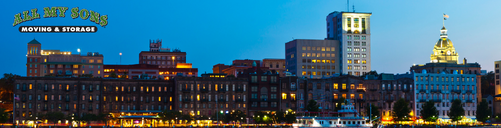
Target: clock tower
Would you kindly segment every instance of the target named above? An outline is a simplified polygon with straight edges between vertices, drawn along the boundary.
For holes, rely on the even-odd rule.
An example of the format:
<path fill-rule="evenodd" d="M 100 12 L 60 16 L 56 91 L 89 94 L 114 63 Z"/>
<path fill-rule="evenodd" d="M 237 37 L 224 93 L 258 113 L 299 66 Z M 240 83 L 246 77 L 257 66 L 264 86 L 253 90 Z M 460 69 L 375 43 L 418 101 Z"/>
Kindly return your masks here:
<path fill-rule="evenodd" d="M 452 63 L 457 64 L 458 62 L 458 53 L 456 52 L 452 42 L 448 37 L 447 34 L 447 30 L 444 26 L 440 31 L 441 31 L 440 38 L 434 47 L 433 52 L 430 57 L 431 61 L 431 63 Z"/>

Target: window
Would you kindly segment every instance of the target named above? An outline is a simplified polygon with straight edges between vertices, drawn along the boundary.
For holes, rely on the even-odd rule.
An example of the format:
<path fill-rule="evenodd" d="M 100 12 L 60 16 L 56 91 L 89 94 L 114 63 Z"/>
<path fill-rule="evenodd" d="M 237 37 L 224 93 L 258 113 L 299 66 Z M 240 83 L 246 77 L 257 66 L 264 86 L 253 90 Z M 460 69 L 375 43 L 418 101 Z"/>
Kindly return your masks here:
<path fill-rule="evenodd" d="M 265 76 L 261 76 L 261 81 L 265 82 L 267 79 L 267 77 Z"/>
<path fill-rule="evenodd" d="M 338 83 L 334 83 L 333 86 L 334 89 L 338 89 Z"/>

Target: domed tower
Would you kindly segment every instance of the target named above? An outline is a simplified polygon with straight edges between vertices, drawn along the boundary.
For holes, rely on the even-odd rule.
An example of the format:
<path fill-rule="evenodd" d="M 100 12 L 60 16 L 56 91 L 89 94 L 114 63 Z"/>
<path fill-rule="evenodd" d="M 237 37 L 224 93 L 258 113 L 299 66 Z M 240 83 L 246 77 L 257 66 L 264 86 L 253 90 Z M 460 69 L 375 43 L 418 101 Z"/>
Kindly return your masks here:
<path fill-rule="evenodd" d="M 447 34 L 447 30 L 444 26 L 440 31 L 441 31 L 440 38 L 436 43 L 436 44 L 434 47 L 433 52 L 431 55 L 430 60 L 431 58 L 431 63 L 453 63 L 457 64 L 458 62 L 458 53 L 456 52 L 452 42 L 448 37 Z"/>

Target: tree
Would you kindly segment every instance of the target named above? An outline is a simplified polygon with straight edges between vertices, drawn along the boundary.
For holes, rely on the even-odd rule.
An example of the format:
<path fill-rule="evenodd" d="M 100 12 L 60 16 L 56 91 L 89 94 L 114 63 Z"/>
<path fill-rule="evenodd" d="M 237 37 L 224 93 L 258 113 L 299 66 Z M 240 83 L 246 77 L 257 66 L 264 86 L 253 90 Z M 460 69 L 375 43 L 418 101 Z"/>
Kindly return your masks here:
<path fill-rule="evenodd" d="M 336 106 L 334 107 L 334 111 L 336 111 L 336 112 L 342 109 L 342 107 L 341 109 L 342 105 L 346 105 L 347 104 L 347 100 L 343 97 L 339 98 L 339 100 L 337 102 Z"/>
<path fill-rule="evenodd" d="M 100 113 L 95 117 L 97 117 L 96 121 L 100 121 L 104 122 L 107 127 L 108 125 L 108 121 L 111 120 L 111 114 L 105 113 Z"/>
<path fill-rule="evenodd" d="M 307 106 L 306 105 L 306 110 L 309 112 L 318 112 L 319 110 L 319 106 L 315 100 L 309 100 Z"/>
<path fill-rule="evenodd" d="M 296 121 L 296 116 L 295 112 L 290 109 L 289 108 L 286 112 L 285 118 L 285 122 L 290 124 L 295 122 L 293 121 Z"/>
<path fill-rule="evenodd" d="M 464 110 L 462 106 L 461 100 L 457 99 L 455 101 L 454 99 L 450 108 L 450 112 L 448 114 L 452 121 L 453 122 L 460 120 L 461 120 L 462 116 L 464 116 Z"/>
<path fill-rule="evenodd" d="M 236 110 L 238 111 L 233 112 L 230 114 L 229 115 L 229 121 L 242 122 L 244 122 L 244 120 L 247 115 L 243 112 L 240 110 Z"/>
<path fill-rule="evenodd" d="M 63 113 L 56 111 L 58 112 L 49 112 L 41 116 L 44 116 L 41 118 L 46 119 L 50 121 L 53 122 L 54 126 L 58 121 L 58 120 L 62 120 L 66 118 L 65 117 Z"/>
<path fill-rule="evenodd" d="M 422 111 L 421 109 L 420 113 L 422 116 L 422 117 L 425 121 L 429 121 L 434 122 L 438 119 L 438 112 L 435 106 L 435 105 L 434 101 L 430 100 L 430 101 L 424 103 L 422 107 Z"/>
<path fill-rule="evenodd" d="M 263 124 L 267 124 L 272 123 L 272 116 L 266 112 L 258 111 L 254 113 L 253 118 L 256 123 Z"/>
<path fill-rule="evenodd" d="M 223 122 L 224 123 L 228 123 L 230 122 L 230 118 L 228 114 L 220 113 L 214 113 L 216 114 L 212 115 L 211 119 L 215 121 L 216 121 L 218 120 Z"/>
<path fill-rule="evenodd" d="M 393 110 L 392 113 L 393 113 L 392 115 L 394 120 L 399 121 L 408 120 L 409 114 L 411 111 L 407 102 L 402 98 L 395 103 L 394 104 Z"/>
<path fill-rule="evenodd" d="M 486 95 L 490 95 L 494 96 L 495 94 L 494 89 L 495 91 L 494 84 L 494 80 L 495 82 L 494 78 L 495 74 L 493 71 L 490 71 L 490 72 L 486 74 L 481 76 L 481 94 Z"/>
<path fill-rule="evenodd" d="M 195 120 L 193 119 L 194 117 L 189 114 L 185 114 L 181 116 L 181 119 L 186 121 L 187 123 L 191 123 L 191 121 Z"/>
<path fill-rule="evenodd" d="M 2 108 L 0 108 L 0 123 L 4 123 L 8 121 L 10 117 L 8 112 L 6 112 L 6 109 Z"/>
<path fill-rule="evenodd" d="M 379 113 L 379 108 L 373 104 L 372 103 L 369 107 L 369 104 L 366 108 L 365 106 L 366 110 L 366 114 L 367 113 L 371 114 L 369 115 L 371 118 L 372 119 L 378 118 L 375 116 L 378 116 L 380 112 Z"/>
<path fill-rule="evenodd" d="M 476 117 L 478 121 L 485 122 L 487 119 L 488 121 L 488 116 L 491 115 L 492 112 L 491 111 L 488 107 L 488 104 L 486 100 L 484 98 L 477 107 L 477 110 Z"/>
<path fill-rule="evenodd" d="M 0 100 L 11 103 L 13 99 L 13 91 L 15 86 L 14 85 L 14 79 L 21 76 L 10 73 L 9 74 L 5 73 L 3 78 L 0 79 Z"/>
<path fill-rule="evenodd" d="M 96 116 L 98 115 L 92 114 L 86 114 L 84 115 L 79 119 L 83 122 L 88 124 L 86 125 L 90 125 L 91 120 L 92 121 L 96 121 L 98 117 Z"/>
<path fill-rule="evenodd" d="M 117 74 L 114 72 L 112 72 L 109 77 L 114 78 L 118 78 Z"/>
<path fill-rule="evenodd" d="M 163 111 L 160 113 L 159 112 L 159 117 L 164 121 L 170 122 L 172 120 L 176 120 L 174 119 L 178 118 L 180 119 L 182 114 L 179 111 L 165 110 Z"/>

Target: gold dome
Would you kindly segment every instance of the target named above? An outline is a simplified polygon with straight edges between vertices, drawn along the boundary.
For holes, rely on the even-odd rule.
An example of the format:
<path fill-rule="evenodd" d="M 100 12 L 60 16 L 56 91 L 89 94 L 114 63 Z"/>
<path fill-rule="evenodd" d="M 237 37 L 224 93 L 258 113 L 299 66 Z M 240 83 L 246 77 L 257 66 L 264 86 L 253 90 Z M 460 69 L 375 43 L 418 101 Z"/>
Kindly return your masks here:
<path fill-rule="evenodd" d="M 440 38 L 437 42 L 435 46 L 441 48 L 445 48 L 451 46 L 449 47 L 453 47 L 453 44 L 451 40 L 447 38 Z"/>

